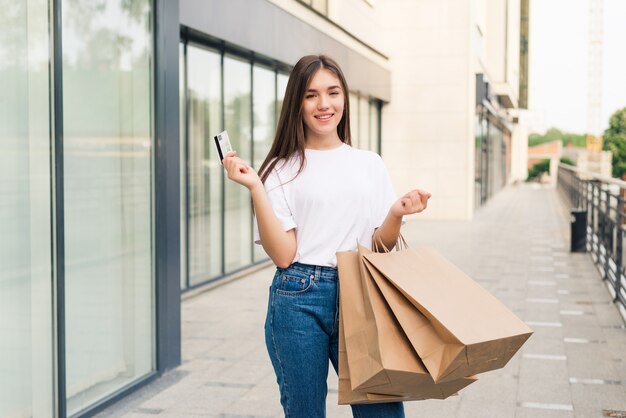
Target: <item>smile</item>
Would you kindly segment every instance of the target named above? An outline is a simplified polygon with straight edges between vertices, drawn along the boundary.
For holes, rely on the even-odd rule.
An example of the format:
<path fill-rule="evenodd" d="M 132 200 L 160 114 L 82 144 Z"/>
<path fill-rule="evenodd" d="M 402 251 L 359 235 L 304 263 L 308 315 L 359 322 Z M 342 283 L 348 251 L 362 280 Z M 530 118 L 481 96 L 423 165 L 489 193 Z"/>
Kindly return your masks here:
<path fill-rule="evenodd" d="M 327 114 L 325 115 L 320 115 L 314 117 L 317 119 L 323 121 L 329 120 L 335 114 Z"/>

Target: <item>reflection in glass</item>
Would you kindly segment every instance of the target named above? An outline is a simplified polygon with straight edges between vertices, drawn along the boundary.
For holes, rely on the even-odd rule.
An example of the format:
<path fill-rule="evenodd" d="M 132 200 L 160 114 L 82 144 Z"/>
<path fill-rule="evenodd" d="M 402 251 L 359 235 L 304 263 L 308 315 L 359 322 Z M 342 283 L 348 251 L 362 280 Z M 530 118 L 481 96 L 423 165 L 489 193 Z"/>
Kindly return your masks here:
<path fill-rule="evenodd" d="M 104 2 L 77 0 L 62 0 L 64 149 L 66 308 L 66 338 L 68 415 L 73 414 L 153 371 L 153 365 L 152 196 L 151 192 L 152 170 L 151 96 L 152 70 L 151 2 L 147 0 L 119 0 Z"/>
<path fill-rule="evenodd" d="M 378 148 L 379 140 L 378 142 L 379 128 L 379 110 L 377 102 L 373 99 L 369 104 L 369 116 L 370 120 L 369 137 L 369 149 L 375 152 L 380 154 L 380 150 Z"/>
<path fill-rule="evenodd" d="M 350 124 L 351 140 L 353 148 L 360 148 L 360 137 L 359 126 L 360 128 L 359 119 L 359 98 L 357 94 L 349 92 L 350 114 Z"/>
<path fill-rule="evenodd" d="M 253 159 L 253 166 L 257 171 L 269 152 L 275 132 L 276 84 L 276 72 L 257 66 L 253 66 L 253 109 L 254 113 L 253 126 L 253 150 L 254 154 Z M 262 247 L 258 245 L 254 245 L 254 261 L 258 261 L 268 258 Z"/>
<path fill-rule="evenodd" d="M 276 107 L 277 111 L 276 115 L 276 123 L 277 123 L 281 111 L 287 84 L 289 76 L 287 74 L 279 73 L 277 75 L 277 96 L 276 101 L 277 105 Z"/>
<path fill-rule="evenodd" d="M 359 140 L 360 148 L 367 150 L 371 149 L 370 147 L 369 138 L 370 134 L 369 129 L 369 104 L 367 99 L 361 96 L 359 100 Z"/>
<path fill-rule="evenodd" d="M 53 416 L 53 353 L 51 236 L 50 119 L 49 93 L 50 89 L 49 64 L 49 21 L 47 0 L 18 0 L 2 2 L 0 26 L 0 417 Z"/>
<path fill-rule="evenodd" d="M 213 136 L 221 131 L 222 102 L 221 97 L 221 56 L 216 52 L 188 44 L 187 49 L 188 119 L 188 160 L 187 164 L 188 198 L 189 263 L 188 270 L 190 285 L 194 285 L 222 274 L 222 222 L 221 217 L 222 195 L 222 170 L 213 141 Z"/>
<path fill-rule="evenodd" d="M 233 147 L 244 161 L 251 161 L 251 63 L 228 57 L 224 58 L 224 115 L 226 127 Z M 252 262 L 252 215 L 250 195 L 246 188 L 232 181 L 226 181 L 225 186 L 225 220 L 224 224 L 225 230 L 224 244 L 225 248 L 225 269 L 227 273 L 246 266 Z"/>

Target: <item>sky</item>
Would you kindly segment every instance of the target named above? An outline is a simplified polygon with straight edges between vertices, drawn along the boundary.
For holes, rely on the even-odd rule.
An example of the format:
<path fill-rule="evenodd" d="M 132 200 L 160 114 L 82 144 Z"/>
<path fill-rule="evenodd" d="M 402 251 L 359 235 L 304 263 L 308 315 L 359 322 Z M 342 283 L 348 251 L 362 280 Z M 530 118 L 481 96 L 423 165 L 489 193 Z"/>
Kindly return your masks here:
<path fill-rule="evenodd" d="M 585 133 L 587 129 L 587 98 L 588 30 L 589 0 L 530 0 L 529 89 L 529 106 L 535 117 L 542 121 L 545 129 L 553 126 L 565 131 L 577 133 Z M 604 0 L 604 22 L 602 112 L 603 129 L 607 127 L 611 113 L 626 106 L 626 0 Z"/>

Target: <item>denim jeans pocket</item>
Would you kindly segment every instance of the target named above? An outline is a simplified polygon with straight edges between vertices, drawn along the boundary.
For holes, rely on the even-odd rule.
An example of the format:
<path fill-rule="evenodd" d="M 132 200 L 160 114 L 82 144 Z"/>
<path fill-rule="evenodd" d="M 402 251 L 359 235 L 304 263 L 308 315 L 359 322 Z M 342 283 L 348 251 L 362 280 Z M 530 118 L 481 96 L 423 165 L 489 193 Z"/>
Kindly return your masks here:
<path fill-rule="evenodd" d="M 303 272 L 291 269 L 286 269 L 277 274 L 275 279 L 276 293 L 280 295 L 291 296 L 296 296 L 301 295 L 309 291 L 314 286 L 314 280 L 312 276 Z"/>

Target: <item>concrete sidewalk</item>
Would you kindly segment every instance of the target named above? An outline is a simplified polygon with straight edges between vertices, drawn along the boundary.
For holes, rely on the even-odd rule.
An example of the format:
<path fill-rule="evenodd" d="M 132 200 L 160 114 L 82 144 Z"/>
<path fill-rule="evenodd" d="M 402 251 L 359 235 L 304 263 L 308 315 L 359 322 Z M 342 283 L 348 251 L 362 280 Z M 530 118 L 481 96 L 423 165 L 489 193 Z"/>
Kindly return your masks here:
<path fill-rule="evenodd" d="M 504 189 L 479 211 L 472 222 L 411 221 L 404 226 L 403 232 L 410 245 L 425 244 L 435 247 L 497 297 L 533 328 L 535 333 L 504 369 L 480 375 L 478 381 L 455 396 L 443 401 L 406 402 L 406 417 L 581 417 L 626 416 L 603 411 L 626 411 L 626 331 L 623 321 L 588 254 L 569 254 L 569 213 L 555 190 L 525 185 Z M 282 416 L 277 385 L 264 344 L 263 331 L 268 289 L 274 268 L 267 268 L 183 302 L 183 365 L 97 416 L 102 417 L 200 417 L 261 418 Z M 351 417 L 350 407 L 337 405 L 337 378 L 331 366 L 327 412 L 329 417 Z"/>

